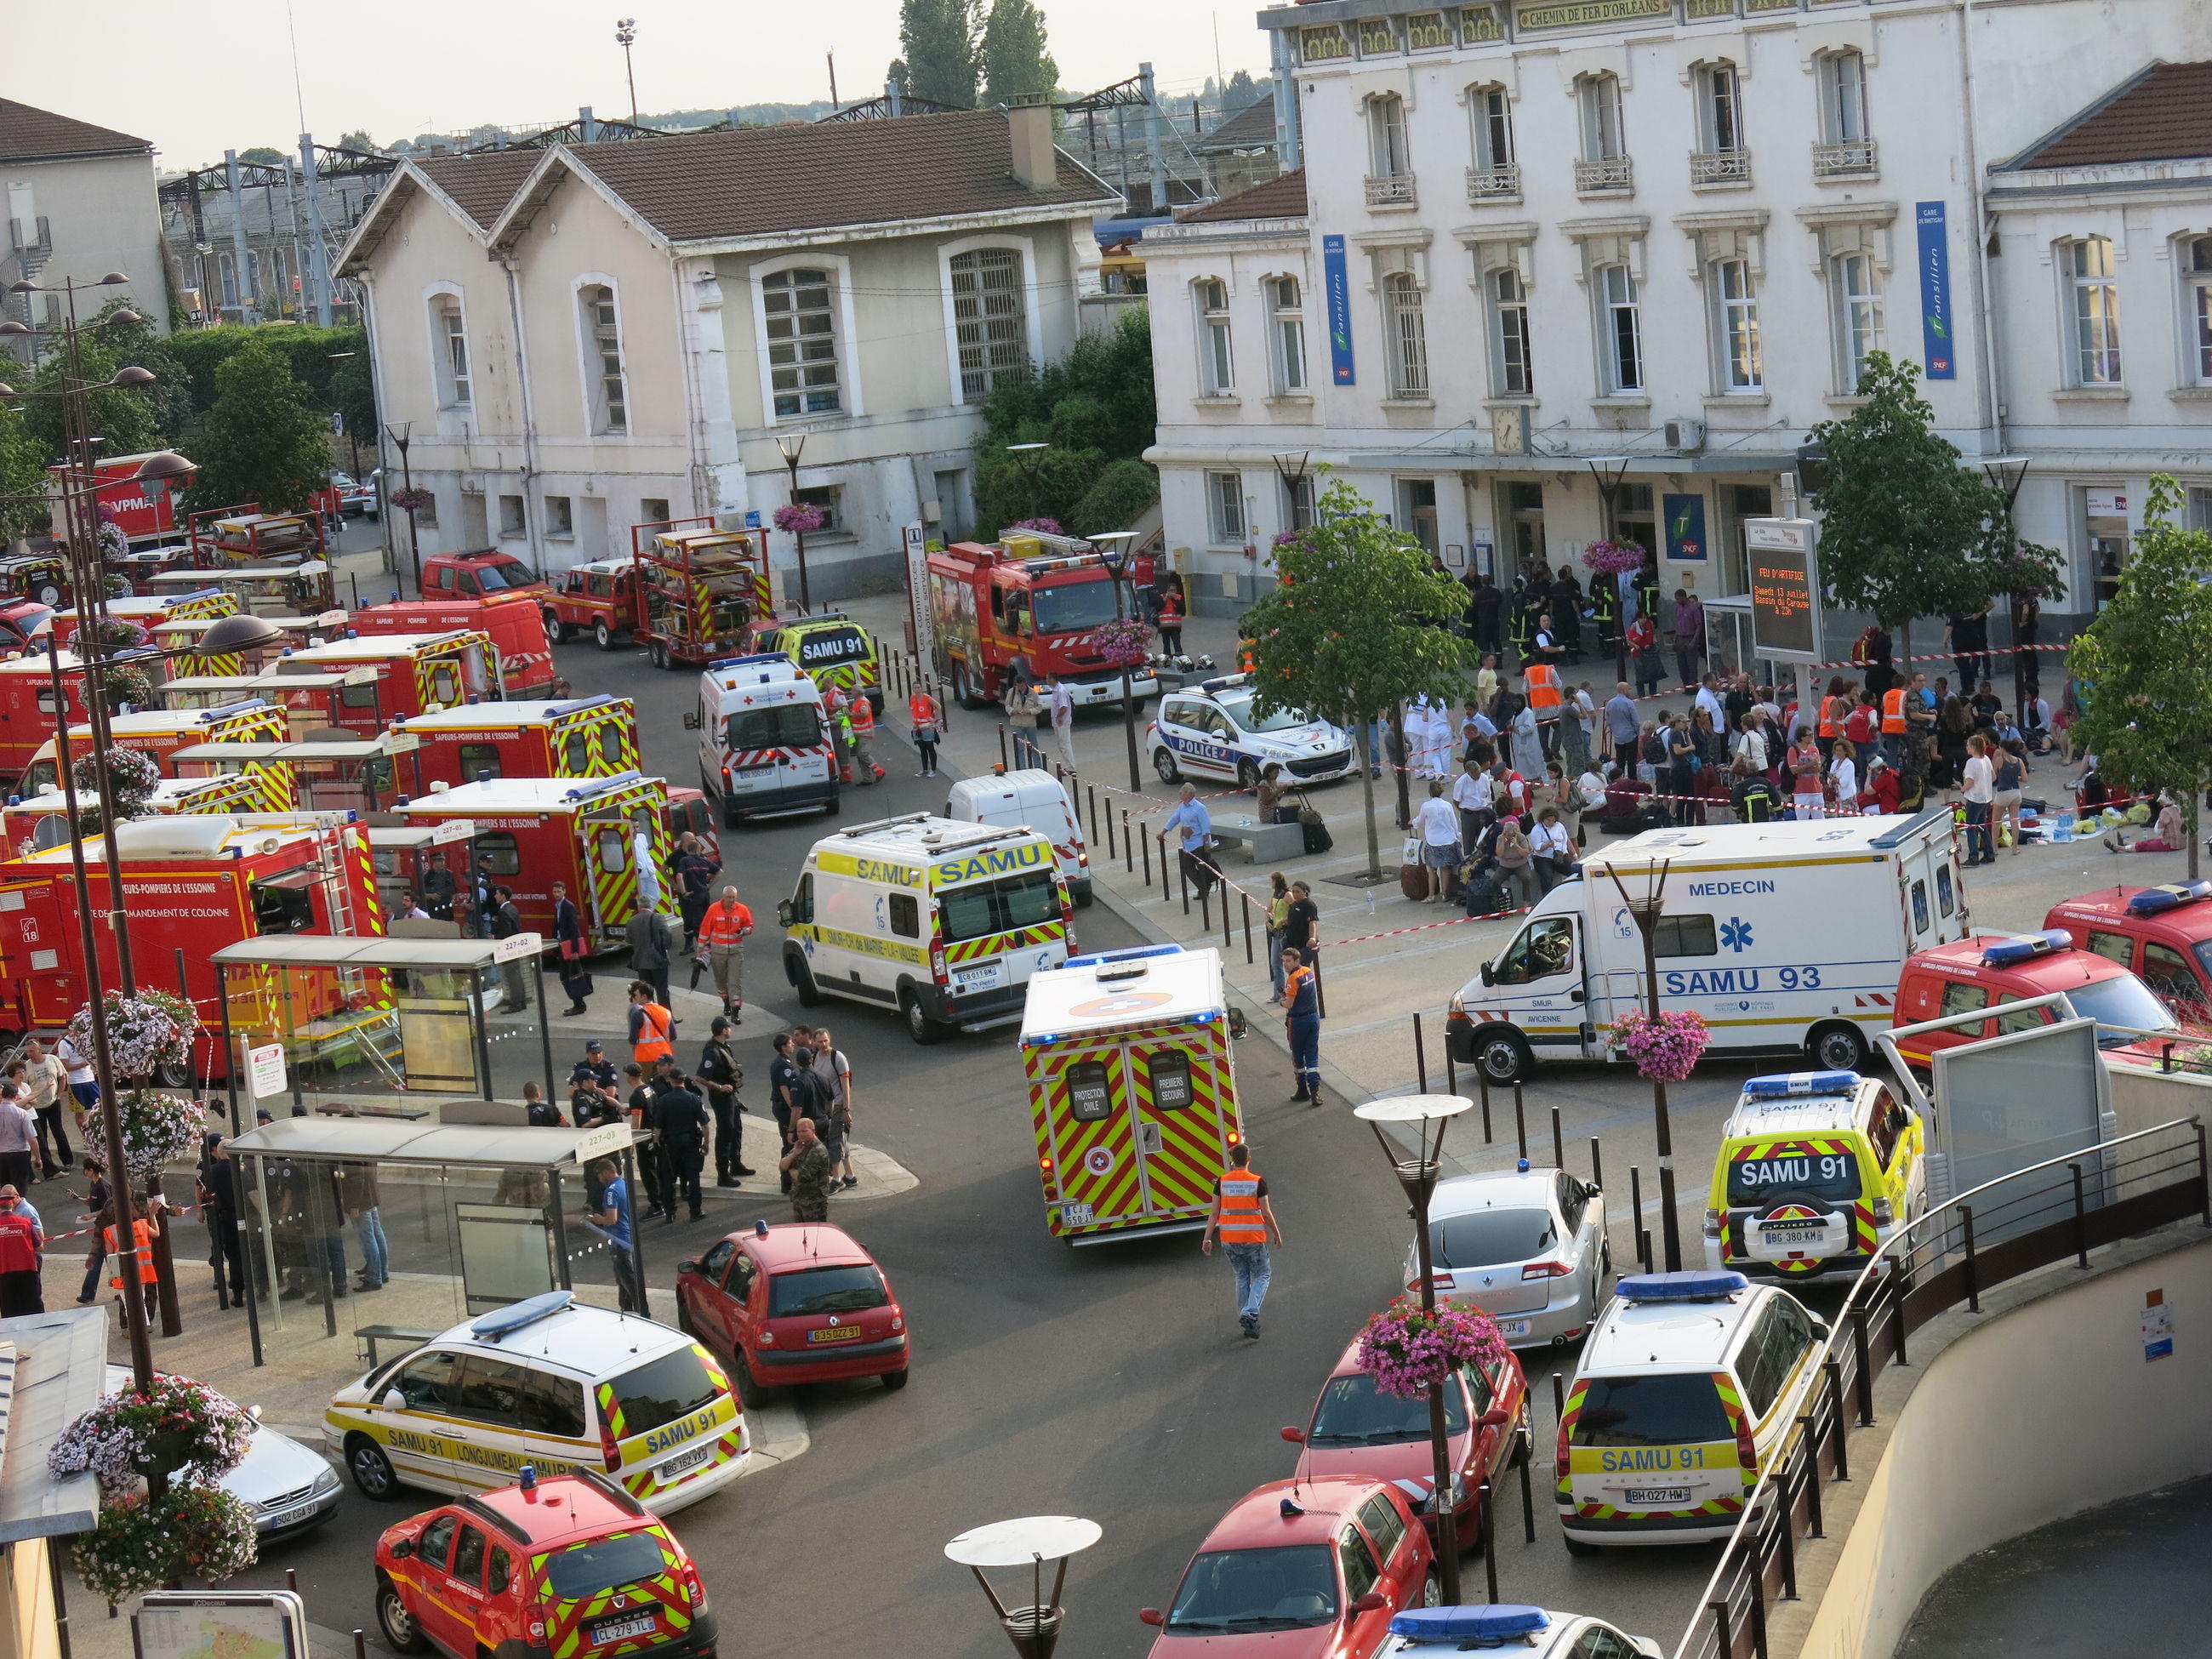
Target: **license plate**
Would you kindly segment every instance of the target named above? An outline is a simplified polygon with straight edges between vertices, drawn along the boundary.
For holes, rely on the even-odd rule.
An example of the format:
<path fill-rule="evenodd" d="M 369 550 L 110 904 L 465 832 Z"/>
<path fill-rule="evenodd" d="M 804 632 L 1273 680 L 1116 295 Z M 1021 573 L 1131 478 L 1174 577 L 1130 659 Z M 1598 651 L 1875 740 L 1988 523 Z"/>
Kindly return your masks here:
<path fill-rule="evenodd" d="M 762 781 L 771 777 L 777 769 L 773 763 L 766 764 L 739 769 L 736 774 L 737 777 L 754 781 Z"/>
<path fill-rule="evenodd" d="M 1494 1322 L 1501 1335 L 1509 1339 L 1528 1336 L 1531 1329 L 1531 1321 L 1525 1319 L 1498 1319 Z"/>
<path fill-rule="evenodd" d="M 639 1636 L 649 1635 L 654 1632 L 657 1623 L 655 1616 L 649 1612 L 639 1615 L 606 1621 L 590 1627 L 589 1638 L 594 1645 L 603 1645 Z"/>
<path fill-rule="evenodd" d="M 1689 1504 L 1692 1495 L 1689 1489 L 1681 1487 L 1627 1488 L 1624 1495 L 1626 1502 L 1632 1506 L 1650 1507 L 1680 1506 Z"/>
<path fill-rule="evenodd" d="M 1795 1220 L 1760 1224 L 1762 1235 L 1774 1238 L 1790 1238 L 1819 1236 L 1826 1231 L 1826 1223 L 1818 1220 Z"/>
<path fill-rule="evenodd" d="M 664 1480 L 683 1474 L 706 1464 L 712 1455 L 714 1449 L 711 1444 L 690 1450 L 656 1466 L 654 1474 Z"/>
<path fill-rule="evenodd" d="M 311 1502 L 297 1504 L 265 1517 L 262 1523 L 263 1530 L 278 1530 L 304 1522 L 316 1514 L 321 1507 L 318 1502 Z"/>
<path fill-rule="evenodd" d="M 859 1338 L 864 1334 L 859 1327 L 839 1327 L 809 1330 L 807 1339 L 810 1343 L 835 1343 L 852 1340 Z"/>
<path fill-rule="evenodd" d="M 956 987 L 961 989 L 969 989 L 994 984 L 999 981 L 1001 971 L 1000 964 L 994 962 L 979 967 L 957 969 L 953 975 Z"/>
<path fill-rule="evenodd" d="M 1088 1204 L 1070 1203 L 1060 1206 L 1061 1224 L 1066 1226 L 1088 1225 L 1093 1219 L 1093 1207 Z"/>

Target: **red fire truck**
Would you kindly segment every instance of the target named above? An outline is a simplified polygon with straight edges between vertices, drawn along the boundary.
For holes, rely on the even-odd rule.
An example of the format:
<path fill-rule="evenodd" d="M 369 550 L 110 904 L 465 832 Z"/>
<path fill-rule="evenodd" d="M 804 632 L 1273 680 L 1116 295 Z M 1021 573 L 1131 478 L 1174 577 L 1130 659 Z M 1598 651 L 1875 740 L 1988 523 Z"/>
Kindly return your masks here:
<path fill-rule="evenodd" d="M 434 555 L 422 560 L 421 597 L 477 599 L 500 593 L 520 592 L 531 594 L 544 613 L 544 629 L 550 637 L 557 625 L 552 591 L 545 580 L 520 559 L 505 552 L 488 549 L 462 553 Z"/>
<path fill-rule="evenodd" d="M 629 699 L 603 695 L 564 702 L 533 701 L 475 704 L 416 715 L 397 723 L 395 730 L 420 738 L 420 776 L 428 783 L 451 786 L 501 778 L 590 778 L 609 776 L 639 768 L 639 735 L 635 707 Z"/>
<path fill-rule="evenodd" d="M 1116 617 L 1115 587 L 1103 559 L 1085 543 L 1031 532 L 1007 534 L 1003 545 L 958 542 L 928 556 L 927 569 L 936 635 L 936 670 L 963 707 L 976 708 L 1003 695 L 1018 657 L 1036 677 L 1068 683 L 1078 706 L 1118 702 L 1121 695 L 1121 669 L 1108 664 L 1097 643 L 1097 630 Z M 1131 675 L 1133 695 L 1140 699 L 1158 690 L 1158 682 L 1146 666 Z"/>
<path fill-rule="evenodd" d="M 645 619 L 640 632 L 655 666 L 665 669 L 702 666 L 716 659 L 745 653 L 754 623 L 774 614 L 766 537 L 759 531 L 718 531 L 707 518 L 634 526 L 632 534 Z"/>
<path fill-rule="evenodd" d="M 154 457 L 152 453 L 104 458 L 94 465 L 99 481 L 97 500 L 106 519 L 114 523 L 132 548 L 183 540 L 176 507 L 178 491 L 193 482 L 190 474 L 178 478 L 167 486 L 143 483 L 135 477 L 140 466 Z M 53 467 L 58 484 L 63 468 Z"/>
<path fill-rule="evenodd" d="M 643 625 L 644 612 L 635 556 L 593 561 L 573 566 L 560 574 L 552 602 L 556 641 L 566 641 L 580 633 L 588 633 L 601 651 L 613 651 L 629 640 Z"/>
<path fill-rule="evenodd" d="M 318 511 L 272 514 L 262 512 L 257 502 L 205 510 L 188 515 L 187 528 L 195 565 L 205 568 L 245 566 L 295 565 L 327 559 L 324 516 Z"/>
<path fill-rule="evenodd" d="M 480 598 L 431 597 L 426 599 L 397 599 L 351 612 L 349 626 L 362 636 L 477 630 L 491 636 L 507 697 L 556 697 L 566 696 L 566 681 L 555 672 L 549 630 L 535 596 L 526 592 L 493 592 Z"/>
<path fill-rule="evenodd" d="M 293 565 L 222 567 L 213 568 L 184 568 L 151 574 L 143 580 L 143 591 L 152 596 L 211 587 L 234 595 L 240 609 L 253 614 L 274 617 L 316 615 L 337 607 L 337 599 L 331 568 L 326 562 L 317 560 Z"/>
<path fill-rule="evenodd" d="M 246 938 L 284 933 L 372 937 L 383 933 L 366 829 L 347 814 L 156 816 L 121 825 L 117 833 L 124 901 L 137 971 L 146 984 L 174 989 L 182 961 L 185 988 L 210 1031 L 221 1030 L 212 951 Z M 88 1000 L 70 853 L 65 845 L 0 863 L 0 1023 L 17 1033 L 64 1024 Z M 112 908 L 102 848 L 96 839 L 86 844 L 88 902 L 102 916 Z M 94 929 L 106 985 L 120 983 L 111 930 Z M 193 1056 L 194 1068 L 220 1077 L 223 1061 L 218 1038 Z"/>
<path fill-rule="evenodd" d="M 56 727 L 56 710 L 47 653 L 41 649 L 0 660 L 0 781 L 21 777 L 41 746 L 53 738 Z M 76 654 L 65 649 L 58 653 L 64 696 L 73 724 L 88 721 L 90 716 L 84 697 L 84 679 Z M 142 651 L 118 654 L 117 660 L 126 660 L 148 673 L 157 686 L 170 678 L 171 660 L 157 651 Z"/>
<path fill-rule="evenodd" d="M 331 709 L 335 724 L 366 737 L 375 737 L 390 720 L 478 701 L 501 701 L 504 695 L 490 636 L 478 629 L 457 629 L 434 633 L 352 637 L 289 651 L 277 661 L 286 675 L 341 671 L 348 681 Z M 374 675 L 356 679 L 353 670 L 374 669 Z"/>

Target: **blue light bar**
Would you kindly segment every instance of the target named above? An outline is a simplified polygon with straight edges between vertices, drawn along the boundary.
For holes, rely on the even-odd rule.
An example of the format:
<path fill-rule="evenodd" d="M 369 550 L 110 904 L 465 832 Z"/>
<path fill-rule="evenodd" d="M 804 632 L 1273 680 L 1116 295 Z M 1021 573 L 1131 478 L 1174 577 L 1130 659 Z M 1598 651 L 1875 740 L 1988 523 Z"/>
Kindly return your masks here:
<path fill-rule="evenodd" d="M 1203 693 L 1211 693 L 1226 690 L 1242 688 L 1249 684 L 1250 678 L 1249 674 L 1241 672 L 1228 676 L 1213 678 L 1201 682 L 1197 689 Z"/>
<path fill-rule="evenodd" d="M 1689 1270 L 1631 1276 L 1617 1280 L 1616 1295 L 1631 1303 L 1698 1302 L 1725 1299 L 1750 1287 L 1745 1275 L 1733 1271 Z"/>
<path fill-rule="evenodd" d="M 470 1326 L 471 1334 L 482 1340 L 495 1340 L 569 1308 L 574 1300 L 573 1290 L 558 1290 L 530 1297 L 483 1316 Z"/>
<path fill-rule="evenodd" d="M 2166 885 L 2142 890 L 2130 896 L 2126 904 L 2127 914 L 2144 918 L 2212 896 L 2212 881 L 2201 880 L 2191 884 Z"/>
<path fill-rule="evenodd" d="M 1747 1099 L 1768 1099 L 1789 1097 L 1807 1097 L 1843 1094 L 1855 1091 L 1862 1080 L 1859 1073 L 1846 1069 L 1761 1075 L 1747 1080 L 1742 1086 L 1742 1097 Z"/>
<path fill-rule="evenodd" d="M 1549 1626 L 1549 1615 L 1539 1607 L 1519 1604 L 1425 1607 L 1396 1613 L 1389 1623 L 1389 1633 L 1414 1643 L 1462 1643 L 1471 1641 L 1498 1641 L 1535 1634 Z"/>
<path fill-rule="evenodd" d="M 2072 948 L 2072 937 L 2063 929 L 2051 929 L 2014 939 L 2010 939 L 1988 947 L 1982 953 L 1982 965 L 1992 968 L 2007 967 Z"/>
<path fill-rule="evenodd" d="M 765 653 L 727 658 L 711 661 L 708 665 L 709 672 L 726 669 L 752 665 L 787 662 L 787 657 L 782 653 Z"/>
<path fill-rule="evenodd" d="M 1091 954 L 1069 959 L 1063 966 L 1072 969 L 1086 967 L 1185 953 L 1182 945 L 1173 943 L 1141 947 L 1130 947 L 1121 950 Z"/>

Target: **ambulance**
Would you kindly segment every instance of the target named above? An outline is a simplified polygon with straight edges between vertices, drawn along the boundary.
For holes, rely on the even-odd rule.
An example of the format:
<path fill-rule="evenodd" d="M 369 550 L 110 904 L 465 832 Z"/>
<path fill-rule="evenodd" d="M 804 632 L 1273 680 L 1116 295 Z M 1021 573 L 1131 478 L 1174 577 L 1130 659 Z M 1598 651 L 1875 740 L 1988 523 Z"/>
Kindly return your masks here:
<path fill-rule="evenodd" d="M 112 746 L 144 752 L 155 763 L 158 773 L 168 773 L 167 759 L 180 748 L 212 742 L 278 741 L 289 736 L 283 711 L 258 700 L 206 708 L 153 709 L 110 715 L 108 725 Z M 58 744 L 51 738 L 36 750 L 21 779 L 21 792 L 33 794 L 58 785 Z M 91 725 L 73 723 L 70 732 L 72 757 L 80 758 L 90 753 Z"/>
<path fill-rule="evenodd" d="M 860 824 L 817 842 L 806 855 L 793 896 L 777 907 L 784 929 L 783 968 L 801 1006 L 813 1007 L 825 994 L 898 1011 L 916 1043 L 937 1043 L 957 1030 L 980 1030 L 1021 1019 L 1027 981 L 1036 974 L 1060 967 L 1072 952 L 1073 913 L 1049 838 L 1035 830 L 992 828 L 916 813 Z"/>
<path fill-rule="evenodd" d="M 301 738 L 335 727 L 336 701 L 349 682 L 341 674 L 288 674 L 271 670 L 257 674 L 188 675 L 167 681 L 157 689 L 161 707 L 172 710 L 220 708 L 251 701 L 267 702 L 283 708 L 292 736 Z M 374 668 L 349 671 L 362 677 L 356 684 L 375 678 Z"/>
<path fill-rule="evenodd" d="M 1926 1203 L 1923 1121 L 1887 1085 L 1847 1070 L 1767 1075 L 1748 1079 L 1725 1125 L 1714 1169 L 1703 1226 L 1708 1266 L 1787 1282 L 1835 1272 L 1856 1273 L 1882 1255 L 1892 1236 L 1918 1216 Z"/>
<path fill-rule="evenodd" d="M 1763 1468 L 1771 1462 L 1820 1384 L 1819 1355 L 1829 1328 L 1784 1289 L 1753 1285 L 1739 1272 L 1690 1271 L 1625 1277 L 1601 1315 L 1567 1391 L 1556 1438 L 1554 1475 L 1557 1508 L 1569 1553 L 1588 1556 L 1601 1547 L 1686 1544 L 1721 1540 L 1735 1531 Z"/>
<path fill-rule="evenodd" d="M 641 905 L 637 836 L 645 836 L 645 854 L 658 884 L 659 899 L 650 907 L 672 917 L 678 913 L 672 885 L 665 784 L 661 779 L 628 770 L 611 777 L 588 780 L 513 778 L 465 784 L 399 802 L 395 809 L 403 821 L 428 824 L 463 817 L 471 822 L 477 866 L 491 883 L 510 884 L 526 929 L 553 938 L 552 882 L 562 881 L 580 913 L 586 939 L 596 951 L 627 946 L 626 927 Z"/>
<path fill-rule="evenodd" d="M 52 684 L 53 664 L 47 652 L 36 652 L 0 660 L 0 778 L 18 780 L 44 744 L 54 736 L 57 724 L 56 695 Z M 82 665 L 75 653 L 65 649 L 58 653 L 62 682 L 61 697 L 74 724 L 88 720 L 90 712 L 84 696 L 84 675 L 75 671 Z M 129 653 L 124 658 L 144 667 L 158 684 L 167 678 L 167 662 L 152 652 Z"/>
<path fill-rule="evenodd" d="M 771 619 L 756 627 L 752 648 L 762 653 L 781 653 L 810 677 L 826 696 L 833 688 L 849 695 L 865 691 L 873 713 L 880 716 L 884 706 L 880 664 L 872 635 L 842 613 L 834 611 L 799 617 L 788 621 Z"/>
<path fill-rule="evenodd" d="M 1064 786 L 1048 772 L 1038 768 L 1003 770 L 994 767 L 990 775 L 956 781 L 950 788 L 945 817 L 956 820 L 1004 827 L 1027 826 L 1042 830 L 1053 842 L 1060 872 L 1078 907 L 1087 907 L 1093 900 L 1093 882 L 1081 823 Z"/>
<path fill-rule="evenodd" d="M 148 803 L 155 814 L 186 816 L 264 811 L 264 793 L 258 780 L 244 775 L 161 779 Z M 0 809 L 0 844 L 18 856 L 68 844 L 70 826 L 66 794 L 57 786 L 27 797 L 10 797 Z M 96 806 L 95 798 L 81 792 L 78 804 L 81 811 Z"/>
<path fill-rule="evenodd" d="M 1019 1033 L 1048 1228 L 1052 1236 L 1079 1245 L 1203 1229 L 1210 1214 L 1213 1183 L 1227 1165 L 1229 1151 L 1243 1139 L 1221 963 L 1218 951 L 1164 944 L 1079 957 L 1030 978 Z"/>
<path fill-rule="evenodd" d="M 628 698 L 605 695 L 563 701 L 531 701 L 473 704 L 417 714 L 395 723 L 394 729 L 420 738 L 420 772 L 426 783 L 454 785 L 505 778 L 598 778 L 640 769 L 639 738 L 635 705 Z"/>
<path fill-rule="evenodd" d="M 408 765 L 419 755 L 416 739 L 399 732 L 387 732 L 374 738 L 211 742 L 179 748 L 167 757 L 170 769 L 177 778 L 241 775 L 256 781 L 266 811 L 316 810 L 383 812 L 401 791 L 417 795 L 425 790 L 418 773 Z"/>
<path fill-rule="evenodd" d="M 334 610 L 312 615 L 264 617 L 280 633 L 271 641 L 248 648 L 202 658 L 196 653 L 198 642 L 217 618 L 174 618 L 153 624 L 149 630 L 154 647 L 189 666 L 188 672 L 212 675 L 249 674 L 266 672 L 294 648 L 342 635 L 347 625 L 347 613 Z"/>
<path fill-rule="evenodd" d="M 698 682 L 699 707 L 684 716 L 685 726 L 699 731 L 701 787 L 719 808 L 726 825 L 734 826 L 748 817 L 821 807 L 827 816 L 838 811 L 840 784 L 819 690 L 815 681 L 779 653 L 729 657 L 710 664 Z"/>
<path fill-rule="evenodd" d="M 349 684 L 337 702 L 336 723 L 365 736 L 374 736 L 389 720 L 478 701 L 501 701 L 505 694 L 490 636 L 480 630 L 459 629 L 436 633 L 349 637 L 287 651 L 280 659 L 285 673 L 307 673 L 370 665 L 378 671 L 375 679 Z"/>
<path fill-rule="evenodd" d="M 1819 1069 L 1860 1071 L 1869 1055 L 1870 1032 L 1890 1025 L 1901 970 L 1915 952 L 1963 937 L 1968 924 L 1949 808 L 1919 814 L 1653 830 L 1603 848 L 1537 902 L 1504 949 L 1449 1000 L 1446 1037 L 1455 1062 L 1480 1065 L 1491 1083 L 1509 1084 L 1529 1074 L 1536 1060 L 1625 1060 L 1609 1030 L 1623 1014 L 1645 1007 L 1644 939 L 1630 906 L 1665 879 L 1656 945 L 1661 1010 L 1696 1012 L 1708 1024 L 1711 1053 L 1808 1054 Z"/>

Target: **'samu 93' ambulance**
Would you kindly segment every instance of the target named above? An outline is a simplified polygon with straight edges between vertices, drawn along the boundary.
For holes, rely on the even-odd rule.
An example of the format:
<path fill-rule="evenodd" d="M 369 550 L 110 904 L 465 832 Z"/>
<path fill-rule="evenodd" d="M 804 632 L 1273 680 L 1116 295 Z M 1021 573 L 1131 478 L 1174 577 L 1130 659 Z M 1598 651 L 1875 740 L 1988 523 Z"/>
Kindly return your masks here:
<path fill-rule="evenodd" d="M 1649 831 L 1603 849 L 1540 901 L 1510 943 L 1450 1000 L 1446 1036 L 1453 1058 L 1504 1084 L 1525 1075 L 1537 1060 L 1621 1060 L 1608 1030 L 1624 1014 L 1644 1006 L 1644 945 L 1624 895 L 1640 901 L 1667 870 L 1655 951 L 1661 1010 L 1697 1012 L 1710 1026 L 1711 1049 L 1743 1054 L 1806 1052 L 1820 1070 L 1860 1071 L 1869 1054 L 1869 1032 L 1890 1025 L 1902 966 L 1914 952 L 1962 938 L 1968 925 L 1948 809 L 1917 815 L 1676 828 Z"/>
<path fill-rule="evenodd" d="M 1067 961 L 1073 936 L 1070 902 L 1049 837 L 1032 829 L 980 826 L 917 812 L 859 825 L 819 841 L 807 854 L 793 896 L 779 905 L 785 972 L 802 1006 L 811 1007 L 828 994 L 899 1011 L 915 1042 L 935 1043 L 956 1029 L 975 1030 L 1019 1019 L 1029 979 Z"/>

